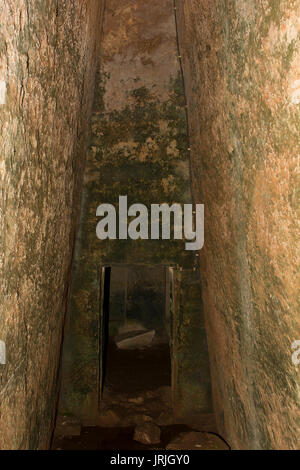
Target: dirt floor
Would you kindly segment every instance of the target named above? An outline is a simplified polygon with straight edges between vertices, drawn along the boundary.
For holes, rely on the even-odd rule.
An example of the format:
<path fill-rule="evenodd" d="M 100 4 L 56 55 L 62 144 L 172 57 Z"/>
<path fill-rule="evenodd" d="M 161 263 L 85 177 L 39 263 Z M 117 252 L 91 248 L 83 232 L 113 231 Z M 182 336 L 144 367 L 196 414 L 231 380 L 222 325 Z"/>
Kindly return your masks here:
<path fill-rule="evenodd" d="M 101 411 L 97 427 L 82 427 L 74 421 L 62 416 L 58 417 L 58 423 L 53 444 L 53 450 L 161 450 L 165 449 L 180 450 L 198 449 L 228 450 L 228 446 L 218 437 L 213 415 L 203 415 L 195 419 L 193 423 L 189 422 L 181 422 L 175 418 L 171 406 L 171 371 L 169 347 L 167 344 L 156 344 L 149 348 L 141 350 L 119 350 L 114 344 L 110 343 L 107 356 L 106 375 Z"/>

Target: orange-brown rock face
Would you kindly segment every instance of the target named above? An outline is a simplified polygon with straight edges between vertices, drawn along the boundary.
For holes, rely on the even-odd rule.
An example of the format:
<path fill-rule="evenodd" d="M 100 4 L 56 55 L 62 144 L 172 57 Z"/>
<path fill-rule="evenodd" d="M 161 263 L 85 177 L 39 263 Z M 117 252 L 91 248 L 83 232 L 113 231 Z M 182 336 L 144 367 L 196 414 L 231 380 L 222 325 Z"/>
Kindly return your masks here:
<path fill-rule="evenodd" d="M 7 350 L 6 366 L 0 365 L 0 449 L 45 448 L 48 444 L 57 390 L 57 371 L 67 291 L 68 275 L 74 235 L 74 210 L 77 204 L 84 161 L 85 138 L 93 95 L 96 49 L 100 34 L 102 1 L 88 0 L 60 2 L 33 2 L 29 0 L 2 1 L 0 11 L 0 123 L 1 199 L 0 206 L 1 268 L 0 289 L 1 293 L 0 340 L 5 342 Z"/>
<path fill-rule="evenodd" d="M 235 449 L 296 449 L 299 445 L 299 370 L 292 360 L 292 342 L 300 339 L 299 288 L 299 182 L 300 24 L 299 1 L 214 0 L 177 0 L 180 39 L 185 70 L 192 144 L 192 163 L 193 185 L 196 201 L 206 205 L 206 245 L 200 256 L 204 285 L 203 292 L 209 343 L 215 405 L 220 431 Z"/>

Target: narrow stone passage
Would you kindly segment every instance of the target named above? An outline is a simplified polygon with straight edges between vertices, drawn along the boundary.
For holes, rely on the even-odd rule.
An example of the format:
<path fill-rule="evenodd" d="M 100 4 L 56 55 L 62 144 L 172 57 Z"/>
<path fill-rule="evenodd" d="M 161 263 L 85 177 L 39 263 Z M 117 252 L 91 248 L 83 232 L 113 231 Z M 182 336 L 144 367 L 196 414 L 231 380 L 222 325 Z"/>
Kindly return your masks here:
<path fill-rule="evenodd" d="M 200 416 L 193 422 L 185 423 L 184 419 L 178 420 L 172 408 L 172 402 L 170 380 L 171 371 L 170 362 L 170 353 L 168 345 L 159 343 L 140 349 L 121 350 L 116 347 L 115 343 L 111 342 L 108 347 L 107 370 L 103 396 L 97 426 L 81 428 L 79 424 L 66 416 L 60 416 L 58 421 L 52 449 L 61 450 L 117 450 L 186 450 L 229 450 L 228 445 L 217 436 L 217 429 L 213 413 Z"/>
<path fill-rule="evenodd" d="M 95 408 L 92 416 L 80 420 L 61 413 L 58 415 L 53 444 L 53 449 L 65 449 L 134 450 L 157 450 L 176 449 L 181 447 L 191 450 L 224 450 L 229 448 L 217 435 L 217 429 L 213 413 L 200 414 L 196 417 L 180 416 L 176 412 L 174 377 L 174 366 L 178 361 L 173 351 L 171 297 L 169 270 L 161 267 L 135 266 L 115 266 L 105 269 L 103 301 L 104 331 L 103 339 L 105 346 L 102 351 L 103 358 L 100 406 L 98 412 Z"/>

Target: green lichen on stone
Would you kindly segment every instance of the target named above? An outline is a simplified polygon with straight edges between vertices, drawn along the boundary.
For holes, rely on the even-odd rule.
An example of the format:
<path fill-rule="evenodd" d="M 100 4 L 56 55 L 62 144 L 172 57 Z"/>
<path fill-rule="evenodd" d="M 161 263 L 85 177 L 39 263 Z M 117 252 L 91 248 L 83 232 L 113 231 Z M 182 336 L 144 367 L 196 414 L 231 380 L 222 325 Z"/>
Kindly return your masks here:
<path fill-rule="evenodd" d="M 71 325 L 70 338 L 67 349 L 72 359 L 70 375 L 80 377 L 80 383 L 74 382 L 69 384 L 64 394 L 64 409 L 78 414 L 87 412 L 82 407 L 87 395 L 97 388 L 97 374 L 90 375 L 88 371 L 97 369 L 97 324 L 99 316 L 99 268 L 101 264 L 126 263 L 153 265 L 158 264 L 176 264 L 191 266 L 194 254 L 185 251 L 184 241 L 122 240 L 100 242 L 96 236 L 96 209 L 99 204 L 107 202 L 118 206 L 119 195 L 127 195 L 129 205 L 136 202 L 143 203 L 150 209 L 152 203 L 191 203 L 189 175 L 189 166 L 188 143 L 185 104 L 181 75 L 170 79 L 168 98 L 164 101 L 158 98 L 156 87 L 138 86 L 140 82 L 137 78 L 134 87 L 127 92 L 127 102 L 123 109 L 105 110 L 105 94 L 109 75 L 98 73 L 94 110 L 92 120 L 92 132 L 90 150 L 88 154 L 84 192 L 81 213 L 81 220 L 73 270 L 72 298 L 70 311 L 71 317 Z"/>

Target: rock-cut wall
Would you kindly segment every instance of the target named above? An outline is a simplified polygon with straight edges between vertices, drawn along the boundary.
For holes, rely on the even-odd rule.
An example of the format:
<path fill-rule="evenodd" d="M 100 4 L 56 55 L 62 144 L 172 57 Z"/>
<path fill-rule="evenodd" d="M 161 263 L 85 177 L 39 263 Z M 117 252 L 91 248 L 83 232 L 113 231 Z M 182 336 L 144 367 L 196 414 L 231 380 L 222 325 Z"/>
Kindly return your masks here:
<path fill-rule="evenodd" d="M 102 0 L 58 0 L 54 1 L 2 0 L 0 8 L 0 169 L 1 189 L 0 212 L 0 264 L 1 268 L 0 287 L 0 340 L 5 342 L 7 351 L 6 365 L 0 365 L 0 449 L 40 449 L 48 446 L 57 392 L 57 374 L 76 218 L 85 154 L 86 139 L 93 95 L 97 47 L 100 41 Z"/>
<path fill-rule="evenodd" d="M 200 257 L 203 286 L 203 299 L 208 336 L 215 408 L 220 432 L 235 449 L 294 449 L 299 447 L 299 368 L 292 360 L 292 344 L 300 338 L 299 262 L 300 258 L 299 234 L 300 194 L 299 148 L 300 138 L 300 10 L 299 0 L 177 0 L 177 10 L 182 57 L 184 64 L 192 146 L 192 181 L 195 200 L 206 205 L 206 241 Z"/>

